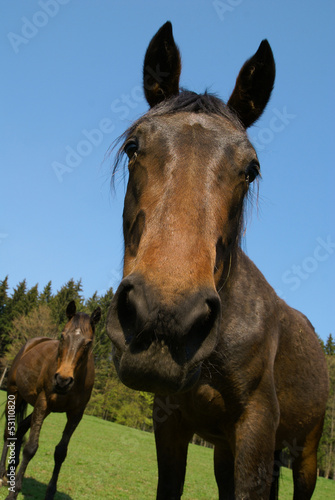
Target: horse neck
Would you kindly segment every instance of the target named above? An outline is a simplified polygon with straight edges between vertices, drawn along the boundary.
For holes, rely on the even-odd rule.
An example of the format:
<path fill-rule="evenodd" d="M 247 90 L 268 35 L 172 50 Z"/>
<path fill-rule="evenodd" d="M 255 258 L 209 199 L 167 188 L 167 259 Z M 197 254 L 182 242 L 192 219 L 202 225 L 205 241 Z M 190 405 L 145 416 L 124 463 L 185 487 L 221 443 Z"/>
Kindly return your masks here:
<path fill-rule="evenodd" d="M 88 355 L 86 360 L 79 366 L 76 376 L 76 378 L 78 385 L 84 385 L 92 378 L 94 382 L 94 358 L 93 353 L 91 350 Z"/>
<path fill-rule="evenodd" d="M 231 267 L 229 275 L 226 279 L 225 284 L 218 291 L 221 299 L 223 310 L 234 311 L 238 308 L 238 314 L 243 315 L 244 307 L 248 302 L 257 300 L 257 299 L 266 301 L 272 296 L 274 304 L 278 299 L 275 291 L 267 281 L 261 272 L 251 260 L 243 251 L 240 246 L 232 256 Z"/>

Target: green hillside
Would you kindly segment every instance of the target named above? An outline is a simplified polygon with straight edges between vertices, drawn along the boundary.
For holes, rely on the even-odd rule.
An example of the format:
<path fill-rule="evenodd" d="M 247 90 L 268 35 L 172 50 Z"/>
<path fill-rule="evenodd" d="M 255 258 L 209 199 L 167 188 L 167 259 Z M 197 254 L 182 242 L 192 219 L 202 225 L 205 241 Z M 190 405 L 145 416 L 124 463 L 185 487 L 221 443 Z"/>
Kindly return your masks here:
<path fill-rule="evenodd" d="M 105 421 L 91 416 L 85 416 L 73 436 L 70 444 L 67 458 L 63 465 L 58 482 L 58 492 L 54 500 L 97 500 L 102 499 L 155 500 L 157 471 L 155 453 L 154 436 L 148 433 Z M 42 500 L 53 468 L 53 450 L 60 438 L 66 419 L 64 414 L 52 414 L 46 420 L 42 428 L 39 449 L 28 467 L 23 486 L 23 490 L 17 499 L 34 500 Z M 212 450 L 190 444 L 185 489 L 183 500 L 217 499 L 217 491 L 214 478 Z M 320 478 L 313 499 L 318 500 L 332 500 L 335 496 L 335 482 Z M 292 498 L 291 472 L 283 468 L 281 482 L 281 500 L 287 500 Z M 4 407 L 5 393 L 0 390 L 0 412 Z M 7 490 L 3 486 L 0 490 L 0 500 L 6 497 Z M 3 416 L 0 423 L 2 433 L 4 422 Z"/>

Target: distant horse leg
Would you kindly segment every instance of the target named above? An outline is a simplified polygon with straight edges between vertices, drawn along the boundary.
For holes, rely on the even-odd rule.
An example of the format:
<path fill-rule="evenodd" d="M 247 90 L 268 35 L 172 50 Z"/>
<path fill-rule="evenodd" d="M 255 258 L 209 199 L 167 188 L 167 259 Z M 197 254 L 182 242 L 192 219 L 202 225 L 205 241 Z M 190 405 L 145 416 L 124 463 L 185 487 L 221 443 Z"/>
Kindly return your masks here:
<path fill-rule="evenodd" d="M 282 464 L 281 461 L 281 456 L 282 450 L 276 450 L 274 456 L 274 463 L 273 470 L 271 487 L 269 500 L 278 500 L 279 498 L 279 485 L 280 469 Z"/>
<path fill-rule="evenodd" d="M 4 436 L 4 443 L 2 451 L 1 459 L 0 464 L 0 486 L 1 486 L 6 483 L 7 479 L 5 476 L 6 470 L 6 459 L 8 450 L 9 440 L 7 421 L 6 419 L 6 422 Z"/>
<path fill-rule="evenodd" d="M 8 481 L 7 477 L 3 477 L 5 473 L 6 463 L 6 457 L 9 444 L 14 444 L 14 456 L 11 461 L 8 465 L 8 477 L 9 473 L 14 471 L 14 475 L 19 463 L 20 453 L 22 443 L 24 436 L 30 427 L 32 414 L 31 414 L 23 420 L 19 425 L 18 429 L 15 435 L 15 441 L 11 440 L 9 437 L 5 438 L 5 442 L 2 456 L 1 460 L 0 473 L 0 478 L 2 478 L 3 476 L 2 483 L 6 485 Z M 1 481 L 0 484 L 1 487 Z"/>
<path fill-rule="evenodd" d="M 311 498 L 314 491 L 317 478 L 317 452 L 319 440 L 321 436 L 323 425 L 323 421 L 318 424 L 306 438 L 304 442 L 300 447 L 298 442 L 297 450 L 301 450 L 298 456 L 292 456 L 292 463 L 294 487 L 294 493 L 293 500 L 308 500 Z"/>
<path fill-rule="evenodd" d="M 70 439 L 72 435 L 82 418 L 83 412 L 78 413 L 67 413 L 67 422 L 61 439 L 55 449 L 54 455 L 54 459 L 55 463 L 53 472 L 52 477 L 48 485 L 46 493 L 45 500 L 52 500 L 56 492 L 58 476 L 62 465 L 65 459 L 67 454 L 67 450 Z"/>
<path fill-rule="evenodd" d="M 231 451 L 225 447 L 220 446 L 216 445 L 214 449 L 214 466 L 215 476 L 219 491 L 219 500 L 234 500 L 235 496 L 234 491 L 234 459 L 233 455 Z"/>
<path fill-rule="evenodd" d="M 156 396 L 154 404 L 153 415 L 158 466 L 158 477 L 157 500 L 179 500 L 182 494 L 185 476 L 188 445 L 193 433 L 182 421 L 180 412 L 176 405 L 172 405 L 170 400 L 166 403 L 162 404 L 162 400 Z"/>
<path fill-rule="evenodd" d="M 40 431 L 44 420 L 48 413 L 45 397 L 40 395 L 37 400 L 35 406 L 33 413 L 26 420 L 26 426 L 27 422 L 31 423 L 31 428 L 29 438 L 23 450 L 23 456 L 21 464 L 16 476 L 16 481 L 14 491 L 11 491 L 6 500 L 13 500 L 17 498 L 19 492 L 21 491 L 23 478 L 29 462 L 33 457 L 37 451 Z"/>
<path fill-rule="evenodd" d="M 19 464 L 21 447 L 22 445 L 23 439 L 25 435 L 29 429 L 31 425 L 32 415 L 32 413 L 24 419 L 19 425 L 16 433 L 15 450 L 15 468 L 17 468 Z"/>

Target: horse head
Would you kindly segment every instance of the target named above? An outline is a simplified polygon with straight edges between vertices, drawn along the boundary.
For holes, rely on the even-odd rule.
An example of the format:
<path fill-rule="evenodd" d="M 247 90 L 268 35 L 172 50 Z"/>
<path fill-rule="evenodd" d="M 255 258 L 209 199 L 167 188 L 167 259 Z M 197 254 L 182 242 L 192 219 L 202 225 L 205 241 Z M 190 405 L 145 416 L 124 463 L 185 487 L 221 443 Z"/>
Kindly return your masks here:
<path fill-rule="evenodd" d="M 272 52 L 267 41 L 263 41 L 255 54 L 243 66 L 237 78 L 235 87 L 227 105 L 213 95 L 178 90 L 181 67 L 179 51 L 173 39 L 171 23 L 166 23 L 151 40 L 145 56 L 143 82 L 145 95 L 151 109 L 125 132 L 120 152 L 128 156 L 129 179 L 124 203 L 123 226 L 125 246 L 123 279 L 112 301 L 107 320 L 107 332 L 114 345 L 114 361 L 121 380 L 131 388 L 161 393 L 173 393 L 187 390 L 198 381 L 202 363 L 214 350 L 218 340 L 223 296 L 220 290 L 226 285 L 233 266 L 240 233 L 244 201 L 250 185 L 260 172 L 257 155 L 247 136 L 246 129 L 260 117 L 268 101 L 273 87 L 275 68 Z"/>
<path fill-rule="evenodd" d="M 94 338 L 95 326 L 99 321 L 101 317 L 101 311 L 99 307 L 95 309 L 91 316 L 83 313 L 77 313 L 75 302 L 71 301 L 67 307 L 66 314 L 69 321 L 66 324 L 60 338 L 57 357 L 57 370 L 54 376 L 54 391 L 59 394 L 67 394 L 73 385 L 80 369 L 86 362 L 91 352 Z"/>

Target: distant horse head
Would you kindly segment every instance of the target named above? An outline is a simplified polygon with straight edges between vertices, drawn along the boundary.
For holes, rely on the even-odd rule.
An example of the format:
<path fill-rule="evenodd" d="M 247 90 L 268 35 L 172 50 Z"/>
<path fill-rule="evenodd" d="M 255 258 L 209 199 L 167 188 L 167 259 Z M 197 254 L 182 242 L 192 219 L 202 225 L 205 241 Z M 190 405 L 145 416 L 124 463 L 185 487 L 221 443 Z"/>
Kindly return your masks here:
<path fill-rule="evenodd" d="M 57 358 L 57 370 L 54 376 L 54 391 L 59 394 L 66 394 L 72 387 L 74 383 L 77 371 L 87 358 L 92 347 L 94 336 L 95 326 L 100 319 L 101 315 L 100 308 L 96 309 L 91 316 L 83 313 L 76 313 L 76 306 L 74 301 L 71 301 L 67 307 L 66 314 L 69 320 L 65 326 L 60 339 Z"/>
<path fill-rule="evenodd" d="M 251 182 L 259 175 L 260 168 L 256 153 L 247 136 L 246 129 L 262 114 L 271 94 L 275 73 L 272 51 L 267 41 L 263 41 L 255 55 L 244 64 L 237 79 L 235 88 L 227 104 L 211 94 L 200 95 L 187 91 L 179 91 L 179 79 L 181 68 L 179 51 L 173 39 L 171 24 L 167 22 L 153 38 L 147 50 L 144 63 L 144 92 L 151 109 L 125 132 L 121 151 L 129 157 L 129 180 L 124 204 L 123 227 L 125 244 L 124 277 L 114 297 L 108 316 L 107 331 L 115 347 L 114 359 L 121 381 L 135 389 L 170 393 L 188 390 L 198 379 L 202 360 L 208 357 L 216 346 L 221 313 L 222 299 L 217 292 L 227 283 L 234 264 L 235 251 L 238 245 L 245 197 Z"/>

